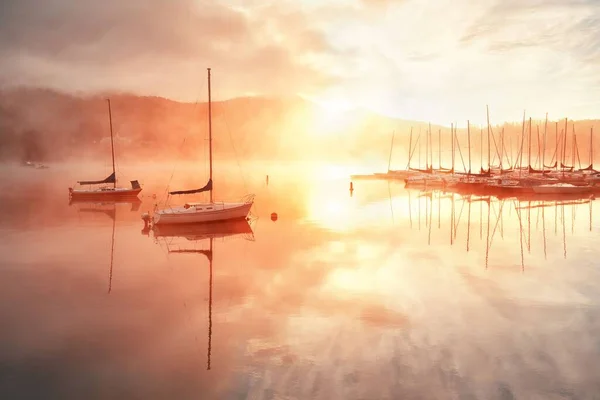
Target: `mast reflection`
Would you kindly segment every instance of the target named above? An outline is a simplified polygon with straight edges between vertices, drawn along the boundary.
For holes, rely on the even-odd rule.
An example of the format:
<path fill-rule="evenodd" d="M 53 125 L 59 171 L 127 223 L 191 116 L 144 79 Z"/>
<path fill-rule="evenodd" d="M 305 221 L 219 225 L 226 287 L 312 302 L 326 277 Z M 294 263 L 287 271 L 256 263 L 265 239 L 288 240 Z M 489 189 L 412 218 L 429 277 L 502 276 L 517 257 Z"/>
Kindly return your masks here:
<path fill-rule="evenodd" d="M 570 218 L 571 234 L 575 236 L 575 223 L 577 211 L 589 206 L 589 230 L 592 231 L 592 221 L 594 197 L 585 198 L 575 195 L 522 196 L 501 197 L 493 196 L 462 195 L 437 189 L 424 191 L 420 190 L 417 196 L 418 205 L 411 204 L 411 188 L 409 192 L 408 200 L 409 220 L 412 221 L 414 212 L 420 213 L 416 219 L 421 220 L 421 210 L 425 209 L 425 219 L 429 229 L 427 243 L 431 245 L 431 222 L 434 216 L 430 213 L 437 208 L 438 220 L 442 218 L 442 212 L 449 220 L 450 245 L 454 247 L 460 230 L 466 237 L 466 253 L 472 251 L 472 217 L 478 213 L 473 213 L 472 204 L 479 202 L 479 238 L 485 245 L 485 269 L 489 267 L 489 260 L 495 238 L 499 234 L 502 240 L 506 239 L 504 233 L 505 227 L 510 229 L 507 233 L 507 238 L 519 241 L 521 271 L 525 270 L 525 254 L 532 254 L 532 239 L 541 231 L 544 260 L 548 260 L 547 219 L 546 212 L 550 209 L 554 209 L 555 237 L 559 235 L 558 227 L 561 227 L 563 258 L 567 259 L 567 218 Z M 445 224 L 438 223 L 438 230 L 443 231 L 448 228 L 442 228 Z M 487 203 L 487 213 L 482 206 Z"/>
<path fill-rule="evenodd" d="M 169 254 L 200 254 L 205 256 L 209 263 L 209 282 L 208 327 L 207 360 L 207 370 L 211 370 L 212 331 L 213 332 L 212 316 L 213 296 L 213 264 L 214 258 L 213 243 L 214 239 L 230 237 L 242 237 L 246 240 L 255 241 L 254 234 L 251 224 L 254 220 L 240 219 L 203 224 L 195 224 L 183 225 L 185 224 L 151 226 L 145 225 L 142 234 L 149 236 L 152 231 L 155 241 L 165 241 Z M 209 243 L 208 249 L 185 248 L 180 247 L 174 241 L 178 239 L 185 239 L 189 242 L 199 242 L 208 239 Z M 176 245 L 178 249 L 173 249 Z"/>
<path fill-rule="evenodd" d="M 134 212 L 138 211 L 141 204 L 140 199 L 114 200 L 98 202 L 100 201 L 87 200 L 71 199 L 69 203 L 70 206 L 75 206 L 80 215 L 103 214 L 109 217 L 112 221 L 111 247 L 110 256 L 109 276 L 108 289 L 107 293 L 110 294 L 112 290 L 113 267 L 114 261 L 115 235 L 116 225 L 116 216 L 117 204 L 131 204 L 130 211 Z"/>

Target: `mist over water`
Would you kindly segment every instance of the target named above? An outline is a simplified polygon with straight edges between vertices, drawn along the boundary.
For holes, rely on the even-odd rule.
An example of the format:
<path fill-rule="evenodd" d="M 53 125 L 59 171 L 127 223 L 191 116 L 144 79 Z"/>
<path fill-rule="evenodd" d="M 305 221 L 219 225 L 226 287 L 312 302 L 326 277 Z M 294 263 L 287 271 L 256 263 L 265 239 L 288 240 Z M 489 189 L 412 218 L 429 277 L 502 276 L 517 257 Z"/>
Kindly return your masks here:
<path fill-rule="evenodd" d="M 136 398 L 380 399 L 437 398 L 523 399 L 594 398 L 600 391 L 600 298 L 596 251 L 600 221 L 596 201 L 532 203 L 407 190 L 401 183 L 357 181 L 350 196 L 347 165 L 256 163 L 221 163 L 215 171 L 215 198 L 229 201 L 254 192 L 252 232 L 213 239 L 212 280 L 209 261 L 202 253 L 168 253 L 174 250 L 208 250 L 210 240 L 194 240 L 194 235 L 159 237 L 143 232 L 142 213 L 163 205 L 206 199 L 206 194 L 167 198 L 166 190 L 198 188 L 206 183 L 208 170 L 203 162 L 148 163 L 117 165 L 121 185 L 137 178 L 143 186 L 140 204 L 69 204 L 67 188 L 82 179 L 102 179 L 112 171 L 108 163 L 49 164 L 50 169 L 40 170 L 5 164 L 0 170 L 0 203 L 6 214 L 0 223 L 0 398 L 91 399 Z"/>

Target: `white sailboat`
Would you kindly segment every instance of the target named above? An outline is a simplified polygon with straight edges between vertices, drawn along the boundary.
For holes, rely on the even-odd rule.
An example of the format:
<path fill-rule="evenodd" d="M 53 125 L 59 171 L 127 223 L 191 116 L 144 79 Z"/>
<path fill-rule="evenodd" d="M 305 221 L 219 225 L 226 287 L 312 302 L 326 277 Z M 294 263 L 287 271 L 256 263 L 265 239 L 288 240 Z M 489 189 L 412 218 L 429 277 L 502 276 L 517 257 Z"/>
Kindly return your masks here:
<path fill-rule="evenodd" d="M 108 107 L 111 141 L 112 169 L 112 174 L 103 180 L 93 181 L 77 181 L 80 186 L 87 185 L 94 186 L 99 185 L 112 184 L 112 186 L 99 186 L 95 188 L 83 188 L 79 189 L 69 188 L 69 196 L 71 200 L 107 200 L 130 199 L 136 198 L 142 189 L 138 181 L 136 180 L 131 181 L 131 188 L 117 187 L 117 183 L 115 165 L 115 159 L 113 135 L 112 122 L 112 117 L 110 103 L 110 99 L 107 99 Z"/>
<path fill-rule="evenodd" d="M 190 224 L 232 220 L 246 218 L 253 204 L 254 195 L 249 195 L 238 202 L 224 202 L 214 201 L 213 196 L 213 167 L 212 144 L 212 126 L 211 103 L 211 69 L 208 67 L 208 115 L 210 175 L 207 184 L 203 187 L 198 189 L 175 191 L 169 192 L 170 195 L 182 195 L 199 193 L 209 191 L 211 200 L 207 203 L 202 203 L 188 202 L 181 206 L 167 208 L 155 211 L 152 219 L 153 225 L 166 224 Z M 146 213 L 141 216 L 145 221 L 149 222 L 150 218 L 150 214 Z"/>

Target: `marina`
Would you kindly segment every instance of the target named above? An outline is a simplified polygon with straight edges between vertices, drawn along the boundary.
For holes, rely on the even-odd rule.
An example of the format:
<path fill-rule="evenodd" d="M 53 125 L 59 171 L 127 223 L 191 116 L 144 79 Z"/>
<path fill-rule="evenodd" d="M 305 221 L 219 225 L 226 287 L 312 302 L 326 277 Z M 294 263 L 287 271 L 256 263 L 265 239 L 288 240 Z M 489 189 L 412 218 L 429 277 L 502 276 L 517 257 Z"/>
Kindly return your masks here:
<path fill-rule="evenodd" d="M 569 136 L 568 119 L 564 118 L 564 125 L 559 134 L 559 122 L 555 122 L 555 139 L 553 145 L 549 144 L 548 115 L 543 124 L 543 136 L 537 124 L 536 134 L 533 133 L 532 117 L 527 121 L 524 112 L 521 134 L 515 142 L 513 147 L 507 146 L 503 127 L 498 133 L 490 125 L 488 108 L 487 113 L 487 140 L 482 127 L 479 131 L 479 161 L 473 150 L 471 126 L 467 120 L 466 139 L 466 150 L 460 142 L 456 127 L 453 123 L 450 128 L 450 149 L 442 149 L 442 130 L 438 129 L 437 158 L 433 151 L 431 124 L 424 134 L 419 133 L 414 141 L 412 128 L 409 135 L 408 162 L 405 170 L 392 170 L 390 166 L 392 158 L 393 138 L 388 165 L 388 172 L 369 175 L 352 175 L 351 179 L 366 179 L 399 180 L 404 182 L 407 188 L 419 188 L 424 190 L 438 188 L 455 193 L 503 197 L 520 194 L 539 195 L 579 195 L 583 197 L 594 196 L 600 192 L 600 172 L 594 169 L 594 138 L 593 126 L 590 130 L 587 163 L 583 166 L 574 123 L 571 124 L 572 131 Z M 451 153 L 449 167 L 443 167 L 442 155 L 446 156 L 447 151 Z M 422 142 L 425 142 L 424 156 L 426 165 L 421 165 Z M 535 134 L 537 146 L 532 146 L 532 138 Z M 434 157 L 438 159 L 434 167 Z M 516 156 L 510 157 L 516 151 Z"/>

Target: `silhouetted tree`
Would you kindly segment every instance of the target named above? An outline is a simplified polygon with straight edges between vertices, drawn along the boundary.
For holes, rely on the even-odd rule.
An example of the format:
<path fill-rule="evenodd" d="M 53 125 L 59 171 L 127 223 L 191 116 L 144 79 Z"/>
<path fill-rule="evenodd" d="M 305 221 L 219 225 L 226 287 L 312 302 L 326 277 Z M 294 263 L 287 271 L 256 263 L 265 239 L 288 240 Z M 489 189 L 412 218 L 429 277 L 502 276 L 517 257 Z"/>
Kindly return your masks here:
<path fill-rule="evenodd" d="M 39 131 L 31 130 L 32 129 L 24 131 L 21 135 L 21 144 L 22 150 L 23 160 L 30 160 L 41 161 L 46 158 L 46 153 L 42 135 Z"/>

